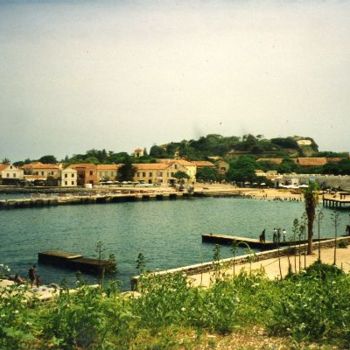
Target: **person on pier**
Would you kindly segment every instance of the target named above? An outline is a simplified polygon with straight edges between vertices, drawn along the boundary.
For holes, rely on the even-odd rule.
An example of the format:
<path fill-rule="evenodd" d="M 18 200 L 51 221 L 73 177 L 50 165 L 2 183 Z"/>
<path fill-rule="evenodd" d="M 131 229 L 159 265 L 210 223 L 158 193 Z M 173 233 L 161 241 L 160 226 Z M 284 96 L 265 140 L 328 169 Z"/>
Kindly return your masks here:
<path fill-rule="evenodd" d="M 259 241 L 262 243 L 265 243 L 266 239 L 265 232 L 267 231 L 264 229 L 260 235 L 259 237 Z"/>
<path fill-rule="evenodd" d="M 278 229 L 274 228 L 273 233 L 273 242 L 276 243 L 277 243 L 277 230 Z"/>

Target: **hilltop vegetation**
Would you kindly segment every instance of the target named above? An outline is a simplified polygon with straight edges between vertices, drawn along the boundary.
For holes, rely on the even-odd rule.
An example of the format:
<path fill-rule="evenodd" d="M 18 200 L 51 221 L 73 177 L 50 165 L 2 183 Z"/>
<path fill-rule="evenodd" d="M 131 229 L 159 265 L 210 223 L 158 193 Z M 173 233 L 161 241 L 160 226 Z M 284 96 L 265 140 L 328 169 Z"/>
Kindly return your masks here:
<path fill-rule="evenodd" d="M 184 140 L 180 142 L 172 142 L 161 145 L 153 145 L 148 155 L 146 148 L 142 156 L 138 157 L 127 153 L 93 149 L 87 151 L 83 154 L 76 154 L 71 157 L 67 156 L 61 161 L 66 164 L 81 163 L 105 164 L 118 163 L 116 164 L 149 163 L 156 162 L 156 159 L 172 158 L 183 158 L 190 161 L 203 160 L 213 161 L 221 159 L 229 163 L 229 170 L 225 175 L 212 168 L 198 168 L 197 179 L 204 181 L 219 181 L 223 180 L 241 182 L 268 182 L 264 178 L 256 176 L 256 170 L 268 171 L 272 170 L 282 174 L 295 172 L 296 173 L 321 174 L 350 175 L 350 162 L 348 153 L 324 152 L 319 152 L 317 143 L 310 137 L 291 136 L 283 138 L 281 137 L 268 139 L 260 135 L 255 136 L 250 134 L 241 137 L 235 136 L 226 137 L 216 134 L 210 134 L 195 140 Z M 324 165 L 302 166 L 296 162 L 297 157 L 328 157 L 334 160 Z M 36 161 L 47 163 L 54 163 L 58 161 L 54 155 L 45 155 Z M 13 164 L 22 165 L 34 160 L 27 159 Z"/>
<path fill-rule="evenodd" d="M 283 156 L 304 156 L 312 154 L 317 154 L 318 150 L 318 146 L 312 138 L 306 137 L 297 137 L 277 138 L 267 139 L 260 135 L 255 136 L 250 134 L 239 137 L 236 136 L 226 137 L 216 134 L 210 134 L 204 137 L 201 137 L 197 140 L 184 140 L 180 142 L 173 142 L 163 145 L 154 145 L 150 150 L 150 155 L 156 158 L 172 158 L 177 155 L 191 160 L 198 160 L 205 159 L 212 156 L 229 157 L 238 153 L 263 156 L 264 155 L 285 157 Z M 301 140 L 306 140 L 310 143 L 304 146 L 297 143 Z"/>

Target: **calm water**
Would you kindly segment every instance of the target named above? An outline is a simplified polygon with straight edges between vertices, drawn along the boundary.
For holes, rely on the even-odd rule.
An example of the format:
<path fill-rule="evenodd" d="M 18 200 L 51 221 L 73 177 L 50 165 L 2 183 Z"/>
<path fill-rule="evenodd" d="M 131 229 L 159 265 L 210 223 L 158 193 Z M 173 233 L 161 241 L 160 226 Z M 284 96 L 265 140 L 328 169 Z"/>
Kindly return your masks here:
<path fill-rule="evenodd" d="M 13 272 L 26 276 L 29 266 L 37 261 L 37 252 L 56 249 L 79 252 L 86 256 L 96 256 L 95 247 L 97 241 L 102 241 L 106 249 L 106 256 L 111 253 L 115 254 L 118 264 L 118 273 L 115 277 L 123 282 L 123 288 L 129 288 L 129 278 L 136 273 L 136 258 L 141 251 L 147 259 L 147 268 L 154 270 L 176 267 L 211 260 L 213 253 L 213 245 L 201 243 L 201 234 L 209 232 L 240 235 L 257 238 L 261 231 L 266 227 L 267 239 L 271 239 L 273 227 L 285 228 L 290 236 L 293 220 L 301 216 L 304 209 L 303 203 L 266 201 L 235 198 L 209 198 L 200 199 L 109 204 L 105 205 L 63 206 L 48 208 L 23 209 L 0 211 L 1 226 L 0 233 L 1 240 L 0 251 L 0 261 L 10 266 Z M 75 279 L 75 274 L 69 270 L 54 268 L 40 265 L 38 269 L 44 283 L 59 282 L 65 279 L 72 284 Z M 325 218 L 322 225 L 323 236 L 331 236 L 334 231 L 330 217 L 331 210 L 325 210 Z M 339 233 L 345 232 L 345 227 L 349 222 L 349 214 L 342 211 Z M 222 257 L 230 256 L 229 247 L 222 247 Z M 88 282 L 95 282 L 94 277 L 86 276 Z"/>

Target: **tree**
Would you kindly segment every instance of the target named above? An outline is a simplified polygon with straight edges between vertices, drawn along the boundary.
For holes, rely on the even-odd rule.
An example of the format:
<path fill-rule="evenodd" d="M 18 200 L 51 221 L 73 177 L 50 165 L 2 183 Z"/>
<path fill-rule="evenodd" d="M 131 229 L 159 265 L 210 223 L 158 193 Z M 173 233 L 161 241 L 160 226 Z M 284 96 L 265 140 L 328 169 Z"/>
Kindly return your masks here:
<path fill-rule="evenodd" d="M 122 165 L 118 170 L 118 180 L 121 181 L 132 181 L 134 177 L 136 170 L 136 169 L 133 165 L 130 157 L 128 156 L 124 161 L 122 164 Z"/>
<path fill-rule="evenodd" d="M 254 158 L 247 156 L 242 156 L 235 160 L 230 163 L 230 168 L 227 174 L 227 179 L 230 181 L 242 182 L 249 181 L 251 182 L 256 180 L 256 176 L 255 171 L 258 167 L 258 166 Z"/>
<path fill-rule="evenodd" d="M 182 171 L 178 171 L 172 176 L 174 177 L 181 182 L 184 182 L 184 180 L 188 180 L 190 178 L 188 174 Z"/>
<path fill-rule="evenodd" d="M 307 188 L 305 189 L 303 193 L 305 204 L 305 209 L 307 217 L 307 224 L 308 240 L 307 253 L 308 255 L 312 254 L 313 229 L 313 225 L 315 218 L 315 213 L 316 207 L 318 203 L 318 186 L 316 182 L 312 182 L 310 181 Z"/>
<path fill-rule="evenodd" d="M 47 164 L 53 164 L 57 163 L 57 160 L 55 156 L 51 155 L 44 155 L 46 156 L 42 156 L 39 160 L 39 162 Z"/>
<path fill-rule="evenodd" d="M 214 168 L 204 167 L 199 169 L 198 168 L 196 176 L 197 180 L 206 181 L 204 182 L 214 181 L 218 181 L 220 177 L 216 169 Z"/>
<path fill-rule="evenodd" d="M 2 160 L 2 164 L 10 164 L 10 160 L 6 157 Z"/>
<path fill-rule="evenodd" d="M 155 145 L 153 145 L 150 150 L 150 156 L 156 158 L 165 158 L 169 157 L 168 153 L 167 152 L 163 147 Z"/>
<path fill-rule="evenodd" d="M 281 164 L 277 167 L 278 172 L 282 174 L 287 173 L 296 172 L 294 171 L 298 170 L 298 166 L 292 159 L 288 158 L 284 158 Z"/>

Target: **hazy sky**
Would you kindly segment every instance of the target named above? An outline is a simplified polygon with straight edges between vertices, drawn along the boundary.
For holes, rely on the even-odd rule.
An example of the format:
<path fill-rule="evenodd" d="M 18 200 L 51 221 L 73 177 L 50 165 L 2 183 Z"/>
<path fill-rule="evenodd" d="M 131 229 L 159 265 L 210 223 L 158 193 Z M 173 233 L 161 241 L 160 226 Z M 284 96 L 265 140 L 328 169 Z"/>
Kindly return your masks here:
<path fill-rule="evenodd" d="M 314 137 L 322 150 L 350 151 L 350 1 L 164 1 L 0 1 L 0 161 L 5 155 L 13 161 L 28 157 L 33 158 L 52 153 L 59 158 L 93 148 L 130 152 L 136 147 L 194 138 L 211 133 L 240 136 L 247 133 L 262 134 L 268 137 L 299 135 Z"/>

